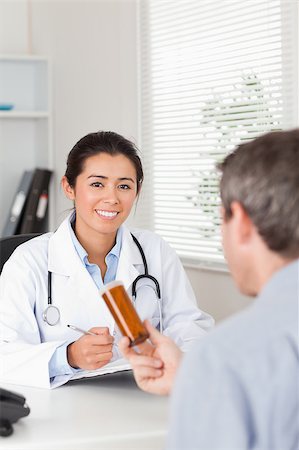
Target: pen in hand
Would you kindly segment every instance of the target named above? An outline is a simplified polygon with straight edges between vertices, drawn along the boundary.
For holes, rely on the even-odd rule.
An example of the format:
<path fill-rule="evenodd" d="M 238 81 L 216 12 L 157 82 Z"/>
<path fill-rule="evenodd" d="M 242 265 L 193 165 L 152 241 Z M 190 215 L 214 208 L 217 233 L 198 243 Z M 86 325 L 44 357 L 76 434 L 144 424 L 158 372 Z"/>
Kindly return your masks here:
<path fill-rule="evenodd" d="M 71 328 L 73 330 L 81 333 L 87 335 L 97 336 L 96 334 L 89 331 L 86 331 L 73 325 L 68 324 L 67 327 Z"/>

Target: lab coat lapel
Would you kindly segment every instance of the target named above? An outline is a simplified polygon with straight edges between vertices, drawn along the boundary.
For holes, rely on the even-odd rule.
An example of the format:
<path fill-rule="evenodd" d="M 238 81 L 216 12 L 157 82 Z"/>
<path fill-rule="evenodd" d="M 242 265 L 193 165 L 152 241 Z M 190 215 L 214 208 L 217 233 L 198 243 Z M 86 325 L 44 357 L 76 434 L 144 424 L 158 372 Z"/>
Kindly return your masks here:
<path fill-rule="evenodd" d="M 100 297 L 98 289 L 89 273 L 84 266 L 74 247 L 69 230 L 68 218 L 66 219 L 50 239 L 49 243 L 48 264 L 48 270 L 53 273 L 64 277 L 64 294 L 59 301 L 68 302 L 67 307 L 72 315 L 78 315 L 78 311 L 83 311 L 87 321 L 95 317 L 99 317 L 100 322 L 108 325 L 105 326 L 113 327 L 114 322 L 108 309 Z"/>
<path fill-rule="evenodd" d="M 142 266 L 142 258 L 138 249 L 134 242 L 129 230 L 123 225 L 123 232 L 122 245 L 116 277 L 116 279 L 123 282 L 126 290 L 128 291 L 132 285 L 133 282 L 140 273 L 136 266 Z"/>
<path fill-rule="evenodd" d="M 82 269 L 82 263 L 79 258 L 73 244 L 71 236 L 69 230 L 68 217 L 62 223 L 57 230 L 51 237 L 49 241 L 48 252 L 48 270 L 52 272 L 60 275 L 69 276 L 73 275 L 78 269 L 79 264 Z"/>

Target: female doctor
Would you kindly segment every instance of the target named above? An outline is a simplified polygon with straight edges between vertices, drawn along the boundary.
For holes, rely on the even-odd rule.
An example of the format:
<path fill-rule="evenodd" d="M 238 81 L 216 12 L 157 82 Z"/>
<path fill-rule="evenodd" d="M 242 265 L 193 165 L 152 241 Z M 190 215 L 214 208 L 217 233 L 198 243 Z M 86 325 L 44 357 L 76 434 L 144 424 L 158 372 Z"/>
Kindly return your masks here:
<path fill-rule="evenodd" d="M 104 284 L 115 279 L 122 280 L 131 297 L 136 278 L 147 270 L 150 277 L 143 277 L 136 282 L 135 307 L 142 320 L 149 319 L 153 325 L 169 336 L 184 350 L 192 340 L 199 338 L 213 323 L 212 318 L 197 308 L 196 300 L 178 257 L 162 238 L 149 231 L 132 229 L 132 234 L 124 224 L 140 191 L 143 179 L 142 165 L 135 146 L 132 142 L 113 132 L 96 132 L 87 135 L 77 142 L 69 154 L 62 186 L 66 195 L 74 204 L 74 211 L 66 218 L 55 232 L 42 235 L 19 246 L 4 266 L 0 279 L 0 381 L 46 388 L 58 386 L 67 382 L 79 370 L 95 370 L 121 357 L 117 345 L 120 335 L 113 319 L 99 293 Z M 69 328 L 68 323 L 93 334 L 82 334 Z"/>

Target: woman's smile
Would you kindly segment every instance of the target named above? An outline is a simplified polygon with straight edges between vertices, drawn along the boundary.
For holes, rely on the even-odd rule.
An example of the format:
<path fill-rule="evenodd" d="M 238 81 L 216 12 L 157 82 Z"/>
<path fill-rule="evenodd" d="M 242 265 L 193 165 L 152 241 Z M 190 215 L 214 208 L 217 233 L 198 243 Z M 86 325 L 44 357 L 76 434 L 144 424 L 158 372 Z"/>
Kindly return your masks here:
<path fill-rule="evenodd" d="M 118 211 L 114 211 L 102 210 L 97 209 L 95 210 L 98 215 L 105 220 L 113 220 L 119 213 Z"/>
<path fill-rule="evenodd" d="M 102 153 L 86 158 L 82 172 L 77 177 L 75 186 L 71 187 L 66 184 L 66 188 L 70 198 L 75 201 L 76 215 L 76 219 L 75 230 L 77 237 L 84 238 L 85 245 L 94 233 L 99 234 L 111 234 L 111 239 L 115 237 L 118 229 L 128 217 L 130 213 L 137 195 L 137 186 L 136 169 L 132 162 L 125 156 L 121 154 L 111 155 Z"/>

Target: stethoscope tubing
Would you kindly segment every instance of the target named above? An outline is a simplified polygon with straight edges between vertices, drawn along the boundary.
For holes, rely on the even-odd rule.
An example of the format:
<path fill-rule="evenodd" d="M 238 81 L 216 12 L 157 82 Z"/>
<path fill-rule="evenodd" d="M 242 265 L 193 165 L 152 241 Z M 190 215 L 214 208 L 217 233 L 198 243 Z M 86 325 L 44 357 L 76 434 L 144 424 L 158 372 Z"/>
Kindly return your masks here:
<path fill-rule="evenodd" d="M 161 292 L 159 283 L 157 279 L 153 276 L 149 275 L 147 261 L 141 245 L 136 237 L 131 233 L 134 242 L 138 248 L 141 255 L 144 267 L 144 274 L 140 274 L 132 283 L 132 292 L 133 302 L 136 303 L 136 288 L 137 284 L 140 279 L 149 279 L 154 283 L 157 297 L 159 311 L 160 331 L 162 334 L 163 326 L 163 321 L 161 299 Z M 52 272 L 48 270 L 48 305 L 42 315 L 43 319 L 48 325 L 53 326 L 57 325 L 60 319 L 60 313 L 59 308 L 52 304 Z"/>

